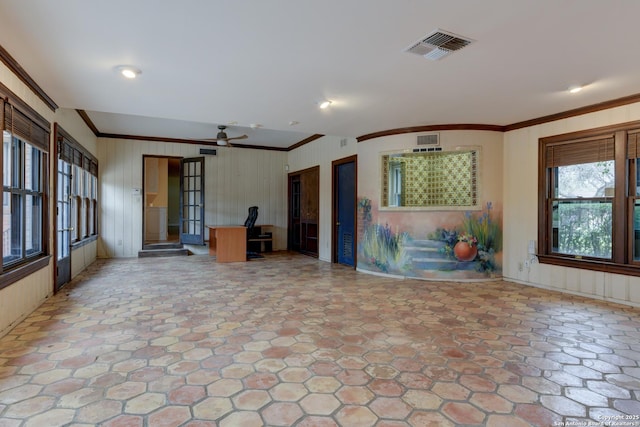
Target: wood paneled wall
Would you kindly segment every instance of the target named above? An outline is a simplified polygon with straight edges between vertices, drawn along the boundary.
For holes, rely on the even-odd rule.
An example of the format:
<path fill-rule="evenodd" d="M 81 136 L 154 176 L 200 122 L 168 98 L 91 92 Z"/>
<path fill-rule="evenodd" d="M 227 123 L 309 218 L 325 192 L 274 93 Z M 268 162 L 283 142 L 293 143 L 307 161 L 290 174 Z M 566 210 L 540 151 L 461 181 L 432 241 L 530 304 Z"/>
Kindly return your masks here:
<path fill-rule="evenodd" d="M 248 207 L 255 205 L 259 207 L 258 224 L 274 224 L 274 250 L 286 249 L 286 152 L 222 147 L 217 149 L 217 156 L 205 155 L 205 224 L 227 225 L 244 223 L 248 213 Z M 98 248 L 98 257 L 135 257 L 142 246 L 142 192 L 134 195 L 134 189 L 142 189 L 143 184 L 142 165 L 142 155 L 151 155 L 182 157 L 200 157 L 199 145 L 116 139 L 98 139 L 98 157 L 100 164 L 100 189 L 99 200 L 100 206 L 99 225 L 101 238 Z"/>

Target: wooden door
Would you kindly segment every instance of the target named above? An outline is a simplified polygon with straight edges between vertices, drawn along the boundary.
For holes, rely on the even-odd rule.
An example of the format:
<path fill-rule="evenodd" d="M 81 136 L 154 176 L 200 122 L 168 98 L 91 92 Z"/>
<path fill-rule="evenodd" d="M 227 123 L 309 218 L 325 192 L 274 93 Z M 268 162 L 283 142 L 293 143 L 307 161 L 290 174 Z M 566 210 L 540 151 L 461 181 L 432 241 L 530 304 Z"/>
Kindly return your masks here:
<path fill-rule="evenodd" d="M 301 252 L 311 255 L 317 256 L 319 251 L 318 239 L 319 207 L 319 166 L 304 172 L 301 177 Z"/>
<path fill-rule="evenodd" d="M 290 219 L 289 223 L 290 249 L 298 251 L 308 255 L 318 256 L 319 252 L 319 167 L 315 167 L 291 174 L 289 178 L 289 205 Z"/>
<path fill-rule="evenodd" d="M 289 176 L 289 221 L 288 234 L 289 238 L 288 245 L 289 250 L 296 251 L 300 251 L 301 231 L 301 201 L 300 197 L 301 191 L 301 186 L 300 175 L 295 175 Z"/>
<path fill-rule="evenodd" d="M 333 207 L 334 226 L 333 241 L 333 261 L 342 264 L 350 266 L 355 266 L 355 255 L 356 235 L 355 231 L 356 221 L 356 166 L 355 157 L 333 162 L 333 198 L 334 202 Z"/>

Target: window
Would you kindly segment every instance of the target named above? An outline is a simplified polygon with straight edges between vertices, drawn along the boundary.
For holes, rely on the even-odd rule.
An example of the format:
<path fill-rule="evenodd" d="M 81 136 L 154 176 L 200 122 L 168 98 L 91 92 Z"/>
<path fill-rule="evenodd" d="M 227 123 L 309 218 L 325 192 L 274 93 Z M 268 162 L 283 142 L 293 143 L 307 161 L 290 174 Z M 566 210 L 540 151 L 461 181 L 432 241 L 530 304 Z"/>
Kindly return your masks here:
<path fill-rule="evenodd" d="M 49 130 L 49 124 L 29 107 L 17 99 L 4 86 L 0 86 L 0 121 L 3 139 L 2 158 L 3 201 L 1 209 L 2 219 L 2 258 L 0 284 L 1 288 L 44 266 L 47 262 L 38 262 L 47 257 L 46 227 L 48 215 L 46 201 Z"/>
<path fill-rule="evenodd" d="M 475 209 L 478 204 L 478 164 L 479 150 L 472 148 L 453 151 L 417 152 L 382 155 L 382 187 L 381 206 L 393 208 L 428 209 Z"/>
<path fill-rule="evenodd" d="M 402 198 L 402 189 L 403 185 L 402 180 L 402 174 L 403 164 L 398 163 L 394 163 L 389 166 L 389 178 L 390 182 L 389 187 L 389 195 L 388 206 L 393 207 L 400 206 L 404 205 Z"/>
<path fill-rule="evenodd" d="M 93 156 L 61 127 L 56 124 L 56 139 L 58 143 L 58 156 L 64 167 L 69 167 L 71 172 L 70 199 L 70 241 L 75 244 L 97 236 L 98 231 L 97 222 L 97 202 L 98 194 L 97 187 L 98 183 L 97 179 L 98 167 L 97 159 Z"/>
<path fill-rule="evenodd" d="M 626 274 L 640 275 L 640 172 L 637 164 L 640 159 L 640 122 L 584 132 L 540 139 L 539 188 L 539 259 L 544 263 Z"/>

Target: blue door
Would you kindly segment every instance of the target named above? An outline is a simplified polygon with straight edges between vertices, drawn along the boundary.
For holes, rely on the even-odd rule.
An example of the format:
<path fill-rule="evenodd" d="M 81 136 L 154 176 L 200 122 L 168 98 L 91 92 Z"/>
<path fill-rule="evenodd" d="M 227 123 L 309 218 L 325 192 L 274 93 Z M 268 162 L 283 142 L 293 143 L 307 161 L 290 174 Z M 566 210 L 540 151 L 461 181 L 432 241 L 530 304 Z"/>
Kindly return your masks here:
<path fill-rule="evenodd" d="M 334 165 L 334 176 L 336 180 L 334 184 L 335 192 L 335 215 L 336 219 L 335 228 L 336 244 L 335 248 L 336 252 L 336 259 L 338 263 L 351 266 L 355 266 L 355 245 L 356 191 L 356 169 L 355 160 L 342 163 Z"/>

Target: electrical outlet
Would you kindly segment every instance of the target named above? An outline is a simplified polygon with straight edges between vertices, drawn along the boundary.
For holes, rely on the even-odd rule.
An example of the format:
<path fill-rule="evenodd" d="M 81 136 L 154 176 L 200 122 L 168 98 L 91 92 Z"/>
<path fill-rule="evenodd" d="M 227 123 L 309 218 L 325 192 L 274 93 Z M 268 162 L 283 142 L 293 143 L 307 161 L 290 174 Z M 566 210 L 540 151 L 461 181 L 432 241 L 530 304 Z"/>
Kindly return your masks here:
<path fill-rule="evenodd" d="M 525 268 L 529 269 L 530 267 L 530 260 L 525 260 L 524 263 Z"/>
<path fill-rule="evenodd" d="M 520 262 L 518 264 L 518 271 L 521 272 L 523 271 L 523 264 L 524 263 Z"/>
<path fill-rule="evenodd" d="M 123 242 L 120 238 L 117 242 L 117 244 L 118 246 L 122 246 Z"/>

